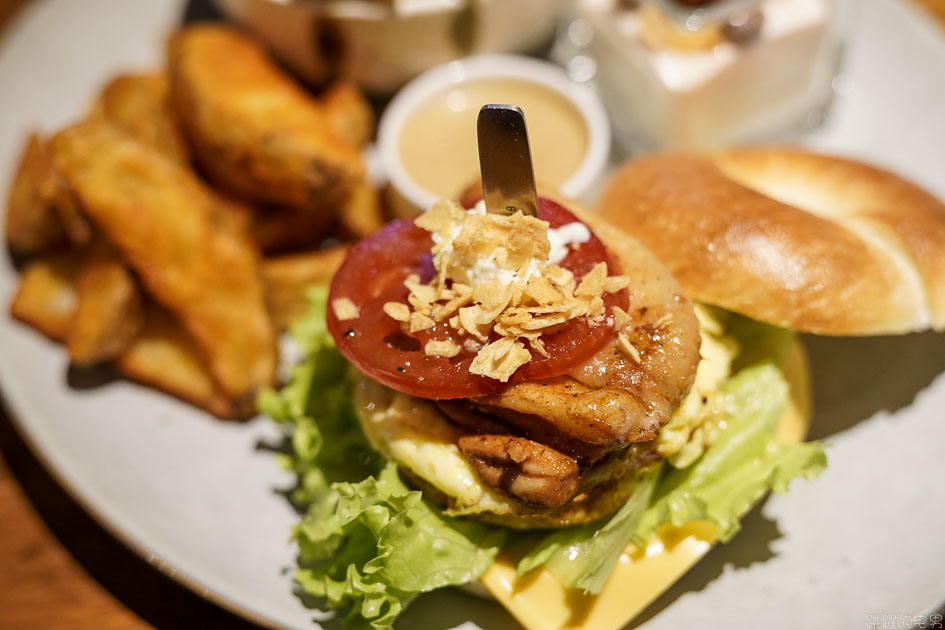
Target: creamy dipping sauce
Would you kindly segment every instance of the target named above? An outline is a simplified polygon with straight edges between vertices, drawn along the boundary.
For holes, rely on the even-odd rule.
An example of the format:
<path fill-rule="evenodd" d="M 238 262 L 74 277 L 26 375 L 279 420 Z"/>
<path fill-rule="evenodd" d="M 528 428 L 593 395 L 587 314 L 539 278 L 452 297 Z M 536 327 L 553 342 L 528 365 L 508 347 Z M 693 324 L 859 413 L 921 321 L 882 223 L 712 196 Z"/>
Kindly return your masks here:
<path fill-rule="evenodd" d="M 543 85 L 519 79 L 490 79 L 473 80 L 452 86 L 432 95 L 408 116 L 402 128 L 399 143 L 400 158 L 408 174 L 422 187 L 442 197 L 455 198 L 479 176 L 476 122 L 480 107 L 490 103 L 515 104 L 524 111 L 528 125 L 529 138 L 537 183 L 556 189 L 573 175 L 584 158 L 588 145 L 588 130 L 582 114 L 566 97 Z"/>

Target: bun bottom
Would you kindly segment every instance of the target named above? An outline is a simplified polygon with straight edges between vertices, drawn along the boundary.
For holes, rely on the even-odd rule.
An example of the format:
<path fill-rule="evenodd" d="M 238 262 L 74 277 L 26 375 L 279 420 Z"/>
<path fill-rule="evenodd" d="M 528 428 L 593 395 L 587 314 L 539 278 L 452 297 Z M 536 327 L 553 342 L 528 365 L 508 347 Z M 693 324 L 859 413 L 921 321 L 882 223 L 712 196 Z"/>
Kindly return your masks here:
<path fill-rule="evenodd" d="M 530 506 L 483 484 L 456 445 L 460 432 L 431 401 L 393 391 L 363 375 L 356 382 L 353 396 L 357 418 L 368 440 L 375 449 L 397 463 L 401 475 L 428 498 L 444 507 L 450 515 L 477 520 L 516 529 L 553 529 L 596 521 L 615 513 L 632 495 L 639 480 L 660 460 L 655 441 L 631 444 L 620 452 L 606 456 L 585 471 L 578 497 L 559 508 L 549 510 Z"/>
<path fill-rule="evenodd" d="M 574 626 L 574 620 L 579 619 L 582 627 L 610 630 L 622 627 L 671 586 L 706 554 L 717 540 L 714 524 L 702 521 L 693 521 L 680 526 L 664 525 L 646 549 L 642 550 L 633 545 L 628 546 L 624 559 L 617 564 L 610 579 L 599 595 L 585 595 L 578 591 L 565 589 L 550 572 L 540 568 L 519 579 L 516 570 L 517 559 L 502 553 L 481 579 L 481 584 L 474 584 L 468 591 L 481 597 L 486 594 L 502 603 L 525 627 L 534 630 L 554 630 Z M 796 336 L 780 367 L 790 387 L 790 401 L 777 429 L 777 438 L 786 443 L 796 443 L 804 440 L 808 432 L 811 409 L 811 392 L 808 362 L 803 348 Z"/>

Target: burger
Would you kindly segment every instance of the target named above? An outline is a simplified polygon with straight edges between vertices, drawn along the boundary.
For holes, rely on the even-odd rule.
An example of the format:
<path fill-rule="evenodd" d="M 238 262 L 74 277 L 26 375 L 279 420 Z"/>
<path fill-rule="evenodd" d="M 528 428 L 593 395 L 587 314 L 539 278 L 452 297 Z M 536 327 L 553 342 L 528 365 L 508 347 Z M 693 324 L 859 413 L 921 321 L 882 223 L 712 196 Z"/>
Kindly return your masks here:
<path fill-rule="evenodd" d="M 579 613 L 586 627 L 617 628 L 666 587 L 716 540 L 736 533 L 739 519 L 768 490 L 784 491 L 795 476 L 815 477 L 827 463 L 820 443 L 802 443 L 808 409 L 806 365 L 792 328 L 828 334 L 872 334 L 891 330 L 846 307 L 856 292 L 840 292 L 835 305 L 826 296 L 836 288 L 823 277 L 842 272 L 847 287 L 861 271 L 813 257 L 808 248 L 828 219 L 750 188 L 721 163 L 765 164 L 765 153 L 735 153 L 713 156 L 665 156 L 634 162 L 613 176 L 594 215 L 561 200 L 541 198 L 538 217 L 497 215 L 444 200 L 417 218 L 397 221 L 352 247 L 328 288 L 312 289 L 310 311 L 292 330 L 306 354 L 285 390 L 261 398 L 263 411 L 293 425 L 293 454 L 285 461 L 301 478 L 293 498 L 306 513 L 294 534 L 300 548 L 299 589 L 329 607 L 347 607 L 352 627 L 386 628 L 420 593 L 479 580 L 528 628 L 564 627 Z M 900 325 L 896 332 L 944 322 L 927 312 Z M 941 204 L 920 211 L 931 225 L 945 225 Z M 915 188 L 892 175 L 900 199 Z M 809 159 L 810 155 L 780 149 L 767 155 Z M 805 218 L 817 232 L 791 231 Z M 916 192 L 909 213 L 927 200 Z"/>

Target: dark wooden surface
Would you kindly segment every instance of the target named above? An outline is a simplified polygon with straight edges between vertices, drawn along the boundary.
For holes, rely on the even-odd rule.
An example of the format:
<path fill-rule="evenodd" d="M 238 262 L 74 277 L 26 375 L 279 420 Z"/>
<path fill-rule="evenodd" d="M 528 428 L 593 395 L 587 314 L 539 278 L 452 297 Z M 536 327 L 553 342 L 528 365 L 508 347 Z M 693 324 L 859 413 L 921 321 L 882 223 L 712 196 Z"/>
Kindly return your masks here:
<path fill-rule="evenodd" d="M 139 630 L 152 627 L 165 629 L 192 628 L 247 630 L 257 628 L 216 606 L 168 578 L 121 544 L 104 530 L 73 501 L 35 458 L 11 425 L 9 418 L 0 410 L 0 630 L 68 629 L 73 630 Z"/>
<path fill-rule="evenodd" d="M 188 628 L 245 630 L 257 628 L 200 597 L 166 577 L 111 536 L 87 515 L 46 471 L 17 434 L 4 412 L 0 407 L 0 630 L 140 630 L 153 627 L 164 629 Z M 4 26 L 26 0 L 0 0 L 0 36 Z M 945 0 L 922 0 L 928 9 L 945 23 Z"/>

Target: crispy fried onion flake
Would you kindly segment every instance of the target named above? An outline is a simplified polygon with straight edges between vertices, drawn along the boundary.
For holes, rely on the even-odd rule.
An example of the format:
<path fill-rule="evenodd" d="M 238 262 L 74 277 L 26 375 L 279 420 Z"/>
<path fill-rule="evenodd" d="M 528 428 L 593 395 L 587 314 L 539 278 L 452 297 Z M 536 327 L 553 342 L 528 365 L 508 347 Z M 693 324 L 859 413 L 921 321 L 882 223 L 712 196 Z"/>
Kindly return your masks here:
<path fill-rule="evenodd" d="M 533 358 L 532 352 L 548 357 L 541 335 L 555 331 L 572 319 L 585 317 L 591 326 L 614 323 L 614 317 L 606 318 L 603 294 L 622 290 L 630 284 L 627 276 L 608 276 L 607 263 L 601 262 L 578 280 L 571 271 L 552 262 L 547 222 L 518 213 L 508 216 L 465 210 L 456 202 L 444 200 L 416 219 L 416 225 L 431 232 L 434 244 L 432 250 L 435 276 L 425 285 L 417 274 L 411 274 L 404 283 L 409 291 L 406 303 L 388 302 L 383 307 L 386 314 L 399 322 L 407 333 L 424 331 L 444 322 L 464 337 L 463 348 L 476 354 L 469 372 L 506 382 L 516 370 Z M 460 347 L 450 340 L 429 340 L 424 347 L 426 355 L 452 357 L 460 352 Z"/>

